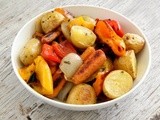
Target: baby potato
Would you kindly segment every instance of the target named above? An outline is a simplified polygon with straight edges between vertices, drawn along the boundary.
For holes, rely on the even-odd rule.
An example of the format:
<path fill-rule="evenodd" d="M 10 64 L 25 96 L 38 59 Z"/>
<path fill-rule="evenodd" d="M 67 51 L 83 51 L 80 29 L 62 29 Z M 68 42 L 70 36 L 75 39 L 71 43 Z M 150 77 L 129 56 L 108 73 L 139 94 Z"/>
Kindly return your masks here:
<path fill-rule="evenodd" d="M 71 37 L 70 35 L 70 31 L 68 27 L 68 21 L 64 21 L 63 23 L 62 21 L 61 28 L 63 35 L 64 33 L 65 38 L 71 42 L 70 38 L 71 40 L 70 36 Z"/>
<path fill-rule="evenodd" d="M 137 74 L 137 66 L 136 57 L 134 51 L 135 50 L 129 50 L 127 51 L 126 51 L 125 55 L 115 59 L 114 62 L 114 68 L 117 69 L 125 70 L 127 72 L 131 75 L 133 79 L 135 79 Z"/>
<path fill-rule="evenodd" d="M 129 50 L 134 50 L 135 53 L 139 53 L 143 48 L 145 43 L 144 39 L 140 36 L 136 34 L 128 33 L 126 33 L 123 37 L 123 39 L 126 45 L 126 49 Z"/>
<path fill-rule="evenodd" d="M 66 102 L 70 104 L 92 104 L 96 103 L 96 95 L 94 90 L 93 87 L 87 84 L 79 84 L 75 86 L 71 89 L 71 90 L 69 94 Z"/>
<path fill-rule="evenodd" d="M 122 70 L 115 70 L 111 72 L 106 76 L 106 77 L 103 84 L 103 91 L 104 93 L 107 97 L 112 99 L 117 98 L 128 92 L 132 87 L 133 85 L 133 80 L 131 76 L 126 71 Z"/>
<path fill-rule="evenodd" d="M 93 45 L 94 44 L 96 39 L 96 35 L 89 29 L 81 26 L 72 26 L 71 31 L 71 40 L 73 44 L 74 45 L 78 48 L 79 48 L 83 49 Z"/>
<path fill-rule="evenodd" d="M 41 44 L 39 40 L 35 38 L 33 38 L 29 40 L 26 44 L 22 50 L 22 52 L 20 54 L 20 60 L 25 66 L 26 64 L 26 66 L 31 64 L 32 62 L 33 64 L 34 59 L 40 54 L 41 50 Z"/>
<path fill-rule="evenodd" d="M 101 71 L 103 72 L 103 69 L 105 73 L 106 71 L 106 73 L 112 70 L 113 68 L 113 64 L 112 60 L 108 57 L 106 55 L 106 59 L 107 58 L 105 62 L 100 70 Z"/>
<path fill-rule="evenodd" d="M 65 18 L 63 15 L 58 12 L 54 11 L 50 11 L 52 12 L 49 12 L 43 15 L 41 21 L 42 28 L 45 33 L 51 32 L 53 30 L 59 26 Z"/>

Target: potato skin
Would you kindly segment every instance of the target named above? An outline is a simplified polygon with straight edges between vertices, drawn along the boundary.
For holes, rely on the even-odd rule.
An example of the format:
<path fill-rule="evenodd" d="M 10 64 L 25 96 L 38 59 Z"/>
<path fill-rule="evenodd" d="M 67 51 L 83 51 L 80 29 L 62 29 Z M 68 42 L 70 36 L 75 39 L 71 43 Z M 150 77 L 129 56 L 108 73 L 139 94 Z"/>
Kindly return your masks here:
<path fill-rule="evenodd" d="M 70 23 L 68 21 L 64 21 L 63 23 L 62 21 L 61 28 L 62 32 L 67 40 L 71 42 L 70 38 L 71 40 L 70 36 L 71 37 L 70 35 L 70 31 L 68 27 L 68 23 Z"/>
<path fill-rule="evenodd" d="M 112 99 L 117 98 L 128 92 L 132 87 L 133 85 L 133 80 L 131 76 L 126 71 L 122 70 L 115 70 L 111 72 L 106 76 L 106 77 L 103 84 L 103 91 L 104 93 L 107 97 Z"/>
<path fill-rule="evenodd" d="M 94 90 L 93 87 L 87 84 L 79 84 L 75 86 L 71 89 L 71 90 L 68 96 L 66 103 L 73 104 L 92 104 L 96 103 L 96 95 Z"/>
<path fill-rule="evenodd" d="M 126 45 L 126 49 L 129 50 L 134 50 L 134 51 L 136 54 L 140 52 L 143 48 L 145 43 L 144 39 L 140 36 L 136 34 L 128 33 L 126 33 L 123 37 L 123 39 Z"/>
<path fill-rule="evenodd" d="M 41 50 L 41 44 L 39 40 L 35 38 L 33 38 L 29 40 L 26 44 L 22 50 L 22 52 L 20 54 L 20 61 L 26 66 L 31 64 L 32 62 L 33 64 L 34 59 L 40 54 Z"/>
<path fill-rule="evenodd" d="M 119 69 L 124 70 L 129 73 L 132 77 L 134 80 L 136 78 L 137 72 L 137 62 L 136 57 L 134 51 L 135 50 L 130 50 L 126 51 L 125 55 L 121 57 L 115 59 L 114 62 L 114 69 Z"/>
<path fill-rule="evenodd" d="M 42 28 L 45 33 L 51 32 L 53 30 L 59 26 L 65 18 L 63 15 L 58 12 L 54 11 L 52 11 L 47 13 L 46 13 L 42 16 L 41 23 Z"/>
<path fill-rule="evenodd" d="M 96 39 L 96 35 L 89 29 L 85 27 L 74 25 L 76 26 L 72 26 L 71 31 L 71 40 L 73 44 L 74 45 L 78 48 L 84 49 L 88 47 L 93 45 L 94 44 Z"/>

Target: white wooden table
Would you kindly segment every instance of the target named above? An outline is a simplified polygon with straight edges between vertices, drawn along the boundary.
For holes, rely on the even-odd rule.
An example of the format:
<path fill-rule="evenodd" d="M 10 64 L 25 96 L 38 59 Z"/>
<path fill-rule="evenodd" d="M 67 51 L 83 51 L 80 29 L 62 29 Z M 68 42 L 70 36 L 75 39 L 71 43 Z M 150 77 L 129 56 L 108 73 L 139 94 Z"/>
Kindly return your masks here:
<path fill-rule="evenodd" d="M 0 120 L 65 120 L 150 120 L 160 120 L 160 1 L 158 0 L 74 0 L 11 0 L 0 0 Z M 151 46 L 152 52 L 152 63 L 150 71 L 142 85 L 130 96 L 126 99 L 115 105 L 104 109 L 92 111 L 82 112 L 69 111 L 57 108 L 44 103 L 40 100 L 27 91 L 20 83 L 14 73 L 11 63 L 10 56 L 12 43 L 17 33 L 24 24 L 32 18 L 44 11 L 56 7 L 66 5 L 71 5 L 80 4 L 101 6 L 117 11 L 126 16 L 138 25 L 144 32 L 148 38 Z"/>

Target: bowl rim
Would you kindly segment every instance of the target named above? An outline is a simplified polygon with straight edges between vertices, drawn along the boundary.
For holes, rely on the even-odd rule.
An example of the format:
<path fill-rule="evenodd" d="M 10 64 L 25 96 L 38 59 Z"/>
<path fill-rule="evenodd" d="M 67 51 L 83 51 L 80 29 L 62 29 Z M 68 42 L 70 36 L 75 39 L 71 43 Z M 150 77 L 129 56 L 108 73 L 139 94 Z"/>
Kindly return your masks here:
<path fill-rule="evenodd" d="M 18 32 L 12 44 L 11 53 L 11 58 L 12 66 L 16 75 L 23 86 L 31 93 L 38 98 L 47 103 L 56 107 L 68 110 L 81 111 L 86 111 L 90 110 L 101 109 L 107 107 L 108 105 L 112 105 L 118 102 L 123 99 L 124 99 L 136 90 L 142 83 L 146 77 L 149 71 L 151 64 L 151 49 L 147 38 L 143 32 L 136 24 L 126 17 L 120 13 L 117 12 L 108 8 L 107 8 L 100 6 L 89 5 L 85 5 L 81 4 L 83 5 L 70 5 L 58 6 L 43 12 L 37 15 L 31 19 L 26 23 L 23 26 Z M 142 78 L 130 91 L 123 95 L 115 99 L 108 101 L 100 103 L 84 105 L 81 105 L 69 104 L 54 100 L 48 98 L 40 94 L 34 90 L 23 80 L 19 74 L 17 68 L 16 70 L 16 66 L 14 62 L 14 52 L 13 50 L 16 43 L 15 42 L 15 41 L 18 37 L 22 30 L 32 21 L 40 16 L 45 13 L 53 10 L 58 7 L 62 8 L 79 7 L 87 7 L 99 9 L 103 9 L 103 10 L 112 12 L 126 19 L 131 23 L 140 31 L 144 38 L 147 46 L 148 47 L 149 57 L 147 69 L 146 69 Z"/>

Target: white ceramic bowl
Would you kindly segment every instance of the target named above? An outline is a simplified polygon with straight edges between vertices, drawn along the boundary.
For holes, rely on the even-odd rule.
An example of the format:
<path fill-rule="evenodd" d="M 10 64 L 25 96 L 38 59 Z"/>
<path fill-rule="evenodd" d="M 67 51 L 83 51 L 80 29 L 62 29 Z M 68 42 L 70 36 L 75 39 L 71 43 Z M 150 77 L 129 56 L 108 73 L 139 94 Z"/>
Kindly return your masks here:
<path fill-rule="evenodd" d="M 14 71 L 18 78 L 18 79 L 26 89 L 38 98 L 51 105 L 61 108 L 71 110 L 82 111 L 100 109 L 114 104 L 125 98 L 133 92 L 142 82 L 145 78 L 149 70 L 150 66 L 151 56 L 150 47 L 148 41 L 146 37 L 140 29 L 132 22 L 124 16 L 118 13 L 108 9 L 99 7 L 89 6 L 65 6 L 63 8 L 72 13 L 76 16 L 81 15 L 88 15 L 94 18 L 104 19 L 108 18 L 118 20 L 122 26 L 122 29 L 123 27 L 125 33 L 127 32 L 134 33 L 138 34 L 144 38 L 146 42 L 144 48 L 141 52 L 137 57 L 138 61 L 138 69 L 137 78 L 135 79 L 133 88 L 127 93 L 124 95 L 116 99 L 109 101 L 101 103 L 88 105 L 76 105 L 68 104 L 53 100 L 43 96 L 35 91 L 28 85 L 26 83 L 21 77 L 18 72 L 18 67 L 19 69 L 21 65 L 19 59 L 19 55 L 21 51 L 20 51 L 22 48 L 26 43 L 32 36 L 35 30 L 35 22 L 37 18 L 43 14 L 43 13 L 30 20 L 28 23 L 26 23 L 18 33 L 13 43 L 11 54 L 11 58 Z"/>

